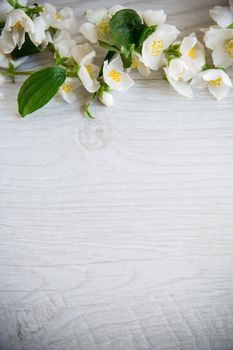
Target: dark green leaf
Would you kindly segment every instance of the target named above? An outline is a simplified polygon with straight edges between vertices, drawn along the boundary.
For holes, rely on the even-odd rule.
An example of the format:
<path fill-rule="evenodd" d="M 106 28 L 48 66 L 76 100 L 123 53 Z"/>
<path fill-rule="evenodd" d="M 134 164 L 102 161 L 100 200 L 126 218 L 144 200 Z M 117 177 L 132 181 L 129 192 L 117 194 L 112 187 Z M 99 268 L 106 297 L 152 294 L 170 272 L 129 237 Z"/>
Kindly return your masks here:
<path fill-rule="evenodd" d="M 132 54 L 134 50 L 135 46 L 135 44 L 133 44 L 128 48 L 122 47 L 121 50 L 121 56 L 124 68 L 126 69 L 131 67 L 132 61 Z"/>
<path fill-rule="evenodd" d="M 227 28 L 232 29 L 233 29 L 233 23 L 228 26 L 227 27 Z"/>
<path fill-rule="evenodd" d="M 137 13 L 137 12 L 131 9 L 125 9 L 118 11 L 112 18 L 110 22 L 111 32 L 113 38 L 115 42 L 121 46 L 128 47 L 135 43 L 135 38 L 136 28 L 142 24 L 141 18 L 140 17 Z"/>
<path fill-rule="evenodd" d="M 13 52 L 11 54 L 12 59 L 14 59 L 15 60 L 20 58 L 23 57 L 36 54 L 41 52 L 42 51 L 40 47 L 35 46 L 31 40 L 28 34 L 26 32 L 25 38 L 25 42 L 20 50 L 17 48 L 15 48 Z"/>
<path fill-rule="evenodd" d="M 101 47 L 110 51 L 119 52 L 119 49 L 114 45 L 112 45 L 103 41 L 99 40 L 98 42 L 100 47 Z"/>
<path fill-rule="evenodd" d="M 59 89 L 64 82 L 66 78 L 66 70 L 58 66 L 53 66 L 55 67 L 48 68 L 35 73 L 28 78 L 24 83 L 20 90 L 18 97 L 18 104 L 19 112 L 22 117 L 32 113 L 41 108 L 49 102 L 57 93 Z"/>

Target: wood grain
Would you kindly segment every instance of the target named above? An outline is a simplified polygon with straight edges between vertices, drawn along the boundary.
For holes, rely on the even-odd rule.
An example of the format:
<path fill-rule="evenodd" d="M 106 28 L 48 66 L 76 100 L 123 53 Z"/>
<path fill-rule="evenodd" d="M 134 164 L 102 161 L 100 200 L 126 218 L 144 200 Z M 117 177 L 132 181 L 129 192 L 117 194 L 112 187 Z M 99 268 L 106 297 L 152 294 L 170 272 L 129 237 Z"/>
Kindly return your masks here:
<path fill-rule="evenodd" d="M 161 74 L 155 72 L 148 82 L 136 75 L 137 85 L 128 93 L 115 96 L 116 103 L 114 109 L 106 109 L 96 103 L 94 109 L 97 119 L 93 121 L 86 120 L 80 112 L 87 98 L 83 92 L 75 105 L 68 106 L 58 99 L 39 112 L 23 120 L 17 116 L 16 96 L 20 81 L 15 85 L 7 84 L 0 90 L 6 95 L 0 104 L 0 350 L 233 350 L 233 340 L 233 132 L 232 93 L 222 103 L 217 103 L 204 91 L 197 93 L 195 99 L 190 101 L 178 96 L 163 79 Z M 162 8 L 168 13 L 168 22 L 176 25 L 186 34 L 210 24 L 207 11 L 216 4 L 225 5 L 222 0 L 184 0 L 145 1 L 118 1 L 135 9 Z M 81 1 L 69 0 L 65 4 L 73 7 L 82 22 L 84 9 L 115 5 L 115 0 Z M 57 0 L 54 4 L 63 7 L 65 1 Z"/>

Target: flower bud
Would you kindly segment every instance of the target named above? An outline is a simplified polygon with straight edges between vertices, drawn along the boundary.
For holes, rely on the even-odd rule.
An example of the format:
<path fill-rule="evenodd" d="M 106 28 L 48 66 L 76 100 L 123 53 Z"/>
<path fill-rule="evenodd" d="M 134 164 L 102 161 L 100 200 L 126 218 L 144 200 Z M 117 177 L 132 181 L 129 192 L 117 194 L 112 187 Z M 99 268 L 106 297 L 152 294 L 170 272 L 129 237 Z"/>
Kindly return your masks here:
<path fill-rule="evenodd" d="M 105 106 L 109 107 L 113 106 L 114 102 L 112 94 L 106 91 L 102 91 L 100 95 L 99 96 L 100 100 Z"/>

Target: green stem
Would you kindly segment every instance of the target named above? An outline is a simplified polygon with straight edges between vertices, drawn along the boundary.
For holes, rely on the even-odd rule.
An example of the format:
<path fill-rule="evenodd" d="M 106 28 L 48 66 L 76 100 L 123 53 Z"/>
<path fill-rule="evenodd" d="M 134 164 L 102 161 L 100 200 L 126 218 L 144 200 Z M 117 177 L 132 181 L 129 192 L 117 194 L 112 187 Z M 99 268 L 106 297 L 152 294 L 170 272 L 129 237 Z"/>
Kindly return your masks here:
<path fill-rule="evenodd" d="M 26 76 L 34 74 L 36 72 L 30 71 L 26 71 L 28 72 L 0 72 L 1 75 L 6 76 L 16 76 L 14 75 L 21 76 Z"/>

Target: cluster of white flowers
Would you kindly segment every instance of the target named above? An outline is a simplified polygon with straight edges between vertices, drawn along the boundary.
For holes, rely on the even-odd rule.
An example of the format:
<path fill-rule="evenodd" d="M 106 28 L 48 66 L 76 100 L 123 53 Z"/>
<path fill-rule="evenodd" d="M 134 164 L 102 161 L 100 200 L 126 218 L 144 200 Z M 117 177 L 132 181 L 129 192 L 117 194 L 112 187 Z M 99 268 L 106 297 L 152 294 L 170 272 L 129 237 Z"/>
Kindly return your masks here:
<path fill-rule="evenodd" d="M 125 92 L 135 84 L 129 74 L 133 70 L 137 70 L 142 76 L 147 77 L 151 72 L 163 68 L 167 80 L 176 91 L 188 98 L 193 98 L 193 88 L 201 89 L 205 88 L 218 100 L 224 98 L 232 87 L 232 81 L 225 70 L 233 66 L 233 0 L 230 0 L 229 7 L 216 7 L 210 11 L 210 15 L 217 24 L 204 30 L 204 42 L 206 47 L 212 51 L 212 63 L 208 64 L 204 47 L 193 33 L 179 41 L 177 39 L 180 33 L 175 26 L 166 24 L 166 15 L 163 10 L 138 12 L 137 13 L 141 20 L 141 25 L 149 34 L 145 35 L 139 46 L 132 44 L 125 55 L 123 48 L 116 45 L 111 29 L 111 19 L 120 11 L 126 10 L 121 6 L 115 6 L 108 10 L 104 9 L 90 10 L 86 12 L 86 22 L 79 26 L 75 18 L 74 11 L 67 7 L 59 11 L 51 4 L 28 6 L 26 0 L 3 0 L 0 5 L 0 59 L 0 68 L 9 69 L 9 65 L 13 65 L 15 70 L 26 58 L 27 54 L 14 57 L 15 51 L 20 52 L 29 44 L 40 52 L 44 51 L 47 47 L 53 50 L 56 64 L 67 68 L 67 78 L 59 90 L 61 96 L 69 103 L 73 102 L 76 97 L 78 87 L 83 86 L 90 94 L 97 94 L 102 102 L 107 106 L 113 105 L 112 91 Z M 102 46 L 108 48 L 112 55 L 104 61 L 102 67 L 98 67 L 94 62 L 96 52 L 89 43 L 78 43 L 78 34 L 79 33 L 92 44 L 98 43 Z M 125 67 L 124 58 L 130 58 L 130 64 Z M 4 80 L 0 74 L 0 85 Z"/>

